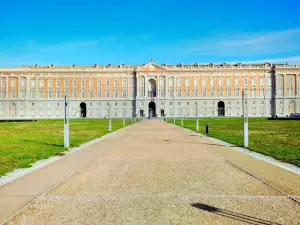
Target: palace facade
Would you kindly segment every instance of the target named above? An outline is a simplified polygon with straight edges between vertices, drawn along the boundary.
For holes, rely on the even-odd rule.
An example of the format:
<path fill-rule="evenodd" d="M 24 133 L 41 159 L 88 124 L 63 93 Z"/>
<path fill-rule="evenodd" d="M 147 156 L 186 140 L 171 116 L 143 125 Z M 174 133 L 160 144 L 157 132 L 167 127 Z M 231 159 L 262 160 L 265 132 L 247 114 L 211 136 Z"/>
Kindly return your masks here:
<path fill-rule="evenodd" d="M 48 66 L 23 66 L 15 68 L 0 68 L 0 119 L 27 119 L 36 118 L 45 119 L 64 118 L 64 98 L 66 94 L 68 101 L 68 114 L 70 118 L 88 117 L 92 118 L 115 117 L 146 117 L 150 116 L 187 117 L 242 116 L 242 90 L 247 94 L 247 101 L 248 115 L 253 117 L 288 116 L 292 113 L 300 112 L 300 65 L 274 64 L 267 63 L 263 64 L 199 64 L 185 65 L 180 63 L 176 65 L 169 65 L 165 64 L 159 65 L 153 62 L 141 65 L 105 65 L 81 66 L 77 65 L 65 66 L 52 65 Z"/>

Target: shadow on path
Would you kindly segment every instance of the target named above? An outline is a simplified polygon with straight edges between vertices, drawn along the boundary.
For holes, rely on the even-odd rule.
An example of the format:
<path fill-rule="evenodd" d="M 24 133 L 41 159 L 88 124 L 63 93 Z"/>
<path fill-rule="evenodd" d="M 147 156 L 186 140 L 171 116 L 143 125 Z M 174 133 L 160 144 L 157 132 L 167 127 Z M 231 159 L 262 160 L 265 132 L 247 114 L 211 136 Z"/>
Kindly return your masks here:
<path fill-rule="evenodd" d="M 240 221 L 245 222 L 250 224 L 254 224 L 256 225 L 260 224 L 269 225 L 281 225 L 278 223 L 272 222 L 267 220 L 261 219 L 243 214 L 238 213 L 223 209 L 208 205 L 200 203 L 192 203 L 191 206 L 199 209 L 205 211 L 229 218 Z"/>
<path fill-rule="evenodd" d="M 169 140 L 161 140 L 164 142 L 170 142 L 185 143 L 189 143 L 193 144 L 206 145 L 218 146 L 229 147 L 238 147 L 235 145 L 228 145 L 218 144 L 206 143 L 192 142 L 188 142 L 184 141 L 186 142 L 181 141 Z"/>

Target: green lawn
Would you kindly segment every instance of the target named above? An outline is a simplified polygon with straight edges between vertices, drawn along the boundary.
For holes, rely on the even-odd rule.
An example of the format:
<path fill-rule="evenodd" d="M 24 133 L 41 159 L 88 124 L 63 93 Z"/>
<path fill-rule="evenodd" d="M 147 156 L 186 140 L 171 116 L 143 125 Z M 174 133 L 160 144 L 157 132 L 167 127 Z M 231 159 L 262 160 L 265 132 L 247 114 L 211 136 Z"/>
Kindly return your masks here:
<path fill-rule="evenodd" d="M 63 136 L 63 120 L 40 120 L 35 122 L 0 122 L 0 175 L 4 175 L 8 172 L 18 168 L 23 168 L 30 167 L 32 163 L 66 151 L 62 144 L 64 143 Z M 74 147 L 88 141 L 104 135 L 108 133 L 108 119 L 83 119 L 85 120 L 80 119 L 76 120 L 70 120 L 70 147 Z M 112 129 L 113 131 L 123 127 L 123 120 L 112 120 Z M 129 125 L 129 120 L 126 120 L 126 125 Z"/>
<path fill-rule="evenodd" d="M 300 167 L 300 121 L 294 120 L 268 120 L 264 118 L 249 118 L 249 149 L 275 158 L 281 161 L 293 164 Z M 239 146 L 243 146 L 243 118 L 199 118 L 199 132 L 205 134 L 205 124 L 208 123 L 210 127 L 210 136 L 214 137 Z M 196 131 L 196 119 L 184 119 L 184 127 Z M 181 120 L 176 120 L 176 125 L 181 125 Z M 173 123 L 173 120 L 168 121 Z"/>

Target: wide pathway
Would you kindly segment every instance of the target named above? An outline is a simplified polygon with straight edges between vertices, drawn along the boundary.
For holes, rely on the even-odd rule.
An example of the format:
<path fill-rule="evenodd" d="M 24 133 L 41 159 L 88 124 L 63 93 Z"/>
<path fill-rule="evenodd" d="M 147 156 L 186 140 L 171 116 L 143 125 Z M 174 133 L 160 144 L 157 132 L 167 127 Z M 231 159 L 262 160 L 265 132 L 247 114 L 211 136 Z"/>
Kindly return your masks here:
<path fill-rule="evenodd" d="M 73 154 L 72 157 L 77 157 L 77 164 L 86 159 L 79 154 L 93 155 L 92 159 L 76 172 L 37 199 L 7 222 L 7 224 L 245 224 L 300 224 L 300 205 L 230 164 L 233 163 L 269 182 L 275 186 L 299 199 L 300 191 L 300 177 L 290 172 L 213 142 L 198 136 L 194 133 L 173 125 L 156 120 L 152 120 L 135 124 L 118 132 L 78 153 Z M 29 183 L 34 190 L 33 178 Z M 0 186 L 0 199 L 3 193 Z M 68 160 L 68 155 L 61 163 Z M 22 195 L 21 188 L 18 194 Z"/>

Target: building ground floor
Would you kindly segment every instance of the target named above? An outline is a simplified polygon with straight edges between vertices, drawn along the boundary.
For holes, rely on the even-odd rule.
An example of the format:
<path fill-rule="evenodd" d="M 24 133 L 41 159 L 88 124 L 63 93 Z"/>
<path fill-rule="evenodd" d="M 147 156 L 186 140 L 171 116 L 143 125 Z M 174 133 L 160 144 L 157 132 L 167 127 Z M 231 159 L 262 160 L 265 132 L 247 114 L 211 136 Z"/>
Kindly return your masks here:
<path fill-rule="evenodd" d="M 78 118 L 82 117 L 95 118 L 99 118 L 148 117 L 213 117 L 220 116 L 237 117 L 243 115 L 243 102 L 241 98 L 156 98 L 153 100 L 150 98 L 139 98 L 135 99 L 75 99 L 69 99 L 67 105 L 67 113 L 70 118 Z M 43 99 L 28 99 L 24 100 L 0 100 L 0 119 L 48 119 L 63 118 L 65 110 L 64 107 L 64 99 L 47 100 Z M 273 99 L 256 97 L 258 98 L 248 98 L 246 102 L 249 117 L 268 117 L 273 116 L 284 117 L 288 116 L 292 113 L 300 113 L 300 98 L 279 98 Z"/>

